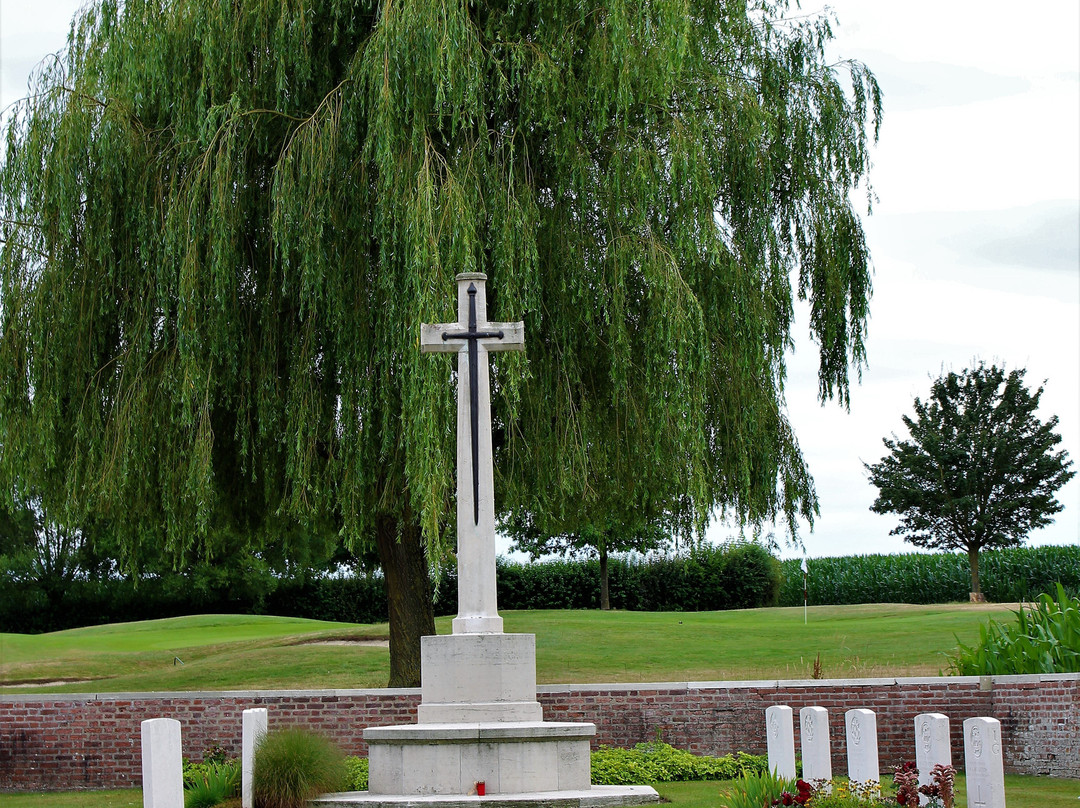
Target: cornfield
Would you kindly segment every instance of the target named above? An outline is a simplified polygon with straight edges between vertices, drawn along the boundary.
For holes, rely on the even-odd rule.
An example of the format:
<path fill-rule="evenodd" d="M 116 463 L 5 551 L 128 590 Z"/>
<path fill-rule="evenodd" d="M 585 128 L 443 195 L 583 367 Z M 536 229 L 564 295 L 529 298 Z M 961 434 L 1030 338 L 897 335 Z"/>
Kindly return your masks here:
<path fill-rule="evenodd" d="M 870 555 L 812 559 L 808 561 L 807 594 L 810 605 L 837 605 L 867 603 L 900 603 L 923 604 L 968 601 L 970 588 L 970 572 L 967 555 L 963 553 L 911 553 L 896 555 Z M 990 602 L 1023 602 L 1035 600 L 1040 593 L 1052 592 L 1056 583 L 1060 583 L 1068 595 L 1080 595 L 1080 545 L 985 550 L 980 556 L 981 591 Z M 779 606 L 797 606 L 803 604 L 803 576 L 798 558 L 782 562 L 782 581 Z"/>

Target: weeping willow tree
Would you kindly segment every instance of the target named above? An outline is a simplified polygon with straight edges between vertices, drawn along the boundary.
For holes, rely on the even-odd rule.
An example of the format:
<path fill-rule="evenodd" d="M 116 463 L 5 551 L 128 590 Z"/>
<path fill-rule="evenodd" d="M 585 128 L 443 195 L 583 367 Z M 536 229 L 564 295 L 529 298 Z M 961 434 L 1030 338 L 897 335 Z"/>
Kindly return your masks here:
<path fill-rule="evenodd" d="M 815 513 L 814 488 L 782 405 L 795 297 L 808 299 L 820 355 L 820 395 L 847 404 L 850 368 L 861 368 L 870 287 L 868 254 L 849 192 L 865 177 L 880 115 L 878 85 L 862 64 L 827 64 L 828 18 L 787 18 L 787 0 L 542 0 L 538 2 L 395 0 L 102 0 L 75 19 L 66 51 L 41 65 L 26 99 L 9 114 L 0 186 L 0 481 L 13 497 L 40 496 L 70 523 L 108 518 L 127 552 L 212 557 L 220 537 L 242 532 L 255 547 L 269 536 L 335 530 L 351 547 L 378 550 L 390 592 L 392 685 L 417 682 L 419 636 L 433 631 L 428 564 L 453 551 L 454 392 L 449 364 L 420 355 L 419 324 L 454 319 L 454 274 L 488 272 L 491 319 L 526 321 L 527 355 L 499 354 L 493 374 L 498 480 L 504 510 L 521 509 L 557 533 L 596 519 L 666 518 L 694 530 L 718 507 L 748 523 Z"/>

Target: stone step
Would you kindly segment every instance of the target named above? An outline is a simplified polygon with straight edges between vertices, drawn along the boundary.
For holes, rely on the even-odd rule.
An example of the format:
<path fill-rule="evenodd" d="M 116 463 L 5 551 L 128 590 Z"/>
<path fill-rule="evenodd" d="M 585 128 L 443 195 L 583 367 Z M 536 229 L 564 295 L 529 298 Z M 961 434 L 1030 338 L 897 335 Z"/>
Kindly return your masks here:
<path fill-rule="evenodd" d="M 486 795 L 435 795 L 427 796 L 405 795 L 374 795 L 367 792 L 347 792 L 323 795 L 308 802 L 312 808 L 482 808 L 568 808 L 615 808 L 619 806 L 651 805 L 660 802 L 656 790 L 648 786 L 593 786 L 587 790 Z"/>

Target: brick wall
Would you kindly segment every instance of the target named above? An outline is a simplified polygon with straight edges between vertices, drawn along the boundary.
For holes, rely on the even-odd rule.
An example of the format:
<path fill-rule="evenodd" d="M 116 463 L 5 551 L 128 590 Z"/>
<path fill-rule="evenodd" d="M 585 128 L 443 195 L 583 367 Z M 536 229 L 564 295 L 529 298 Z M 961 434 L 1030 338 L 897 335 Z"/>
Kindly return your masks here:
<path fill-rule="evenodd" d="M 1006 771 L 1080 778 L 1080 675 L 978 677 L 564 686 L 543 686 L 538 695 L 547 721 L 590 721 L 597 725 L 596 745 L 628 746 L 661 735 L 668 743 L 700 753 L 765 752 L 764 709 L 773 704 L 788 704 L 797 713 L 802 706 L 820 705 L 829 709 L 834 772 L 846 771 L 842 712 L 855 707 L 876 711 L 882 771 L 913 757 L 914 715 L 935 711 L 950 716 L 954 765 L 963 768 L 962 720 L 976 716 L 994 716 L 1002 722 Z M 365 726 L 414 722 L 419 690 L 380 690 L 0 696 L 0 790 L 38 790 L 138 786 L 140 779 L 140 722 L 147 718 L 174 717 L 182 722 L 184 755 L 198 761 L 207 747 L 217 743 L 239 756 L 242 709 L 258 706 L 269 708 L 270 726 L 301 724 L 334 738 L 348 754 L 367 754 L 361 733 Z"/>

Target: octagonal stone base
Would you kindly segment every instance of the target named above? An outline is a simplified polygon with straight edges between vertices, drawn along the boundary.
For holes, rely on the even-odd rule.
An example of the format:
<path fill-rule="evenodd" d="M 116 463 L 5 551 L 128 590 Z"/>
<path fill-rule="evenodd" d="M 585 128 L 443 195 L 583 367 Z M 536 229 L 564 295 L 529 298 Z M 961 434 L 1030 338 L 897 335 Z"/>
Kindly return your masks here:
<path fill-rule="evenodd" d="M 347 792 L 323 795 L 309 801 L 311 808 L 613 808 L 617 806 L 633 806 L 652 805 L 659 802 L 659 796 L 653 788 L 648 786 L 593 786 L 589 790 L 579 791 L 541 792 L 488 796 L 437 795 L 424 797 L 404 795 L 400 796 L 374 795 L 369 792 Z"/>
<path fill-rule="evenodd" d="M 467 795 L 476 791 L 476 783 L 485 782 L 487 795 L 496 795 L 590 789 L 590 739 L 595 733 L 595 725 L 587 723 L 528 722 L 497 722 L 493 723 L 424 724 L 366 728 L 363 734 L 369 748 L 369 793 L 384 795 Z"/>

